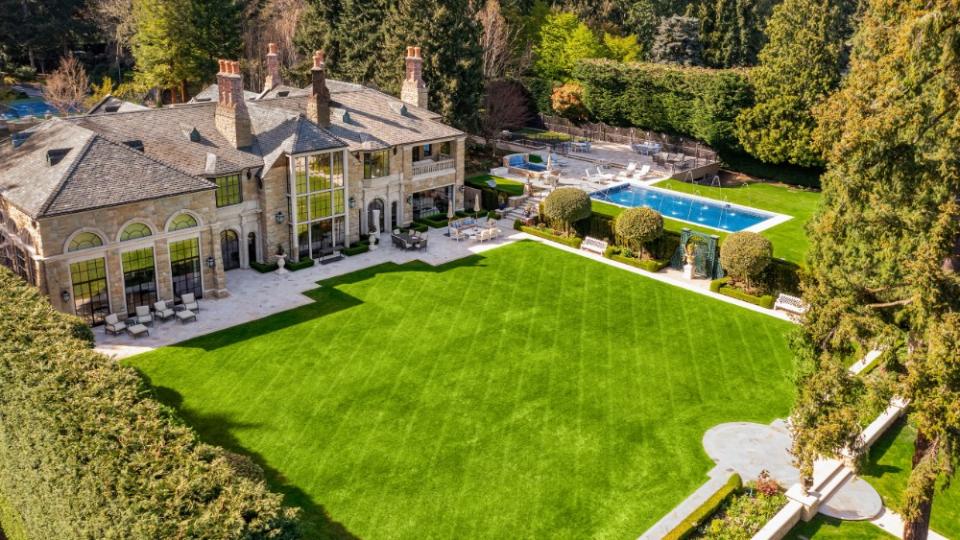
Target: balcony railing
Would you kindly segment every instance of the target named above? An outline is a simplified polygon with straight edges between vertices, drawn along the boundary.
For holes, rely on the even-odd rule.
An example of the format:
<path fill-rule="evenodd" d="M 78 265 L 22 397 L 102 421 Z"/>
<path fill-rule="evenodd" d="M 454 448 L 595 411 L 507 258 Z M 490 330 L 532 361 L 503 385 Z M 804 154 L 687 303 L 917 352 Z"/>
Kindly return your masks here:
<path fill-rule="evenodd" d="M 416 176 L 455 169 L 455 160 L 452 158 L 448 158 L 435 161 L 431 160 L 426 160 L 413 163 L 413 175 Z"/>

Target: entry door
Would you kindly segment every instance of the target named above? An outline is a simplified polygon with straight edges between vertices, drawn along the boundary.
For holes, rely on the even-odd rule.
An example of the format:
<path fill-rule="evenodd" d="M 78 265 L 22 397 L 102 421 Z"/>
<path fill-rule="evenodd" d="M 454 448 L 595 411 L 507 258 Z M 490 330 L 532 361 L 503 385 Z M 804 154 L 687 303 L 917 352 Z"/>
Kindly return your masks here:
<path fill-rule="evenodd" d="M 221 241 L 222 255 L 224 270 L 228 270 L 235 269 L 240 267 L 240 249 L 239 238 L 235 231 L 227 229 L 221 232 Z"/>

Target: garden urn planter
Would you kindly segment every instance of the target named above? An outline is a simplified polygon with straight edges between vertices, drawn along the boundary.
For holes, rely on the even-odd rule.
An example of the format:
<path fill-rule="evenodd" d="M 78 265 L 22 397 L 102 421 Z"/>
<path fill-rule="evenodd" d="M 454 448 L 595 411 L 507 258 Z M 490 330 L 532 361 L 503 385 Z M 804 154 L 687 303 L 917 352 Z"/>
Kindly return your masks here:
<path fill-rule="evenodd" d="M 285 255 L 281 254 L 277 256 L 277 274 L 284 274 L 288 272 L 285 268 Z"/>

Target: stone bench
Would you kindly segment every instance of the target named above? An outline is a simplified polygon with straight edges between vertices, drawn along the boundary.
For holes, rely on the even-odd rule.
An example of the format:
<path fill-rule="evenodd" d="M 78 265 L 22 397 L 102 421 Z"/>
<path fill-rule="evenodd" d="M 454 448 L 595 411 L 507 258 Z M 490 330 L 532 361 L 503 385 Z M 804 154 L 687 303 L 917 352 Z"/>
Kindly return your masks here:
<path fill-rule="evenodd" d="M 780 309 L 796 315 L 803 315 L 808 310 L 808 306 L 800 298 L 784 294 L 781 293 L 775 302 L 774 308 L 775 310 Z"/>

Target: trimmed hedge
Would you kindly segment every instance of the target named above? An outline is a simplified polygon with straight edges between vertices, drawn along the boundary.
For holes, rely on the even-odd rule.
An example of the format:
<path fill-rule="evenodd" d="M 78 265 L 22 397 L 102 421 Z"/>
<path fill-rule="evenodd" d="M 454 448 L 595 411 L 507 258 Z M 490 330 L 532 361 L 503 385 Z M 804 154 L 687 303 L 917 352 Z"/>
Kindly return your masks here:
<path fill-rule="evenodd" d="M 691 536 L 701 524 L 707 521 L 723 504 L 726 500 L 742 488 L 742 482 L 741 478 L 738 474 L 734 473 L 728 479 L 725 485 L 696 509 L 664 537 L 664 540 L 682 540 Z"/>
<path fill-rule="evenodd" d="M 445 215 L 439 214 L 423 217 L 416 221 L 419 223 L 425 224 L 433 228 L 443 228 L 448 226 L 448 220 Z"/>
<path fill-rule="evenodd" d="M 250 261 L 250 267 L 260 273 L 267 273 L 272 272 L 278 269 L 278 265 L 275 263 L 266 264 L 255 261 Z"/>
<path fill-rule="evenodd" d="M 582 242 L 582 239 L 578 237 L 566 237 L 555 234 L 547 229 L 541 229 L 534 227 L 520 225 L 517 227 L 516 223 L 520 223 L 518 221 L 514 223 L 516 229 L 529 234 L 548 240 L 579 249 Z"/>
<path fill-rule="evenodd" d="M 311 267 L 315 265 L 315 260 L 311 258 L 307 258 L 300 261 L 286 263 L 285 268 L 291 271 L 296 271 Z"/>
<path fill-rule="evenodd" d="M 300 537 L 297 510 L 282 506 L 283 496 L 270 492 L 263 481 L 252 479 L 243 471 L 260 468 L 245 456 L 243 469 L 234 464 L 239 460 L 223 449 L 200 442 L 194 432 L 175 415 L 175 411 L 152 398 L 153 392 L 138 373 L 90 349 L 92 342 L 82 336 L 80 319 L 57 312 L 39 292 L 2 267 L 0 272 L 0 382 L 0 489 L 7 508 L 3 513 L 15 513 L 21 520 L 23 536 L 36 539 L 145 538 L 291 539 Z"/>
<path fill-rule="evenodd" d="M 285 265 L 285 269 L 291 271 L 297 271 L 314 266 L 315 262 L 313 259 L 305 259 L 298 262 L 287 262 Z M 275 271 L 278 269 L 278 265 L 274 263 L 267 264 L 254 261 L 250 261 L 250 267 L 260 273 L 267 273 Z"/>
<path fill-rule="evenodd" d="M 667 259 L 638 259 L 634 257 L 629 257 L 616 253 L 612 253 L 608 258 L 615 261 L 645 270 L 649 272 L 657 273 L 669 265 L 671 260 Z"/>
<path fill-rule="evenodd" d="M 342 252 L 345 256 L 355 256 L 369 251 L 370 247 L 368 242 L 359 242 L 343 249 Z"/>
<path fill-rule="evenodd" d="M 593 119 L 617 126 L 633 126 L 644 129 L 687 136 L 704 141 L 709 145 L 721 149 L 736 149 L 740 147 L 735 130 L 735 120 L 741 111 L 753 105 L 753 89 L 745 69 L 713 69 L 649 63 L 624 63 L 607 60 L 584 60 L 575 67 L 573 74 L 584 88 L 583 100 Z"/>
<path fill-rule="evenodd" d="M 772 309 L 775 303 L 775 298 L 771 295 L 767 294 L 760 296 L 751 295 L 743 291 L 727 284 L 732 280 L 729 276 L 711 281 L 710 290 L 717 293 L 753 304 L 768 309 Z"/>

